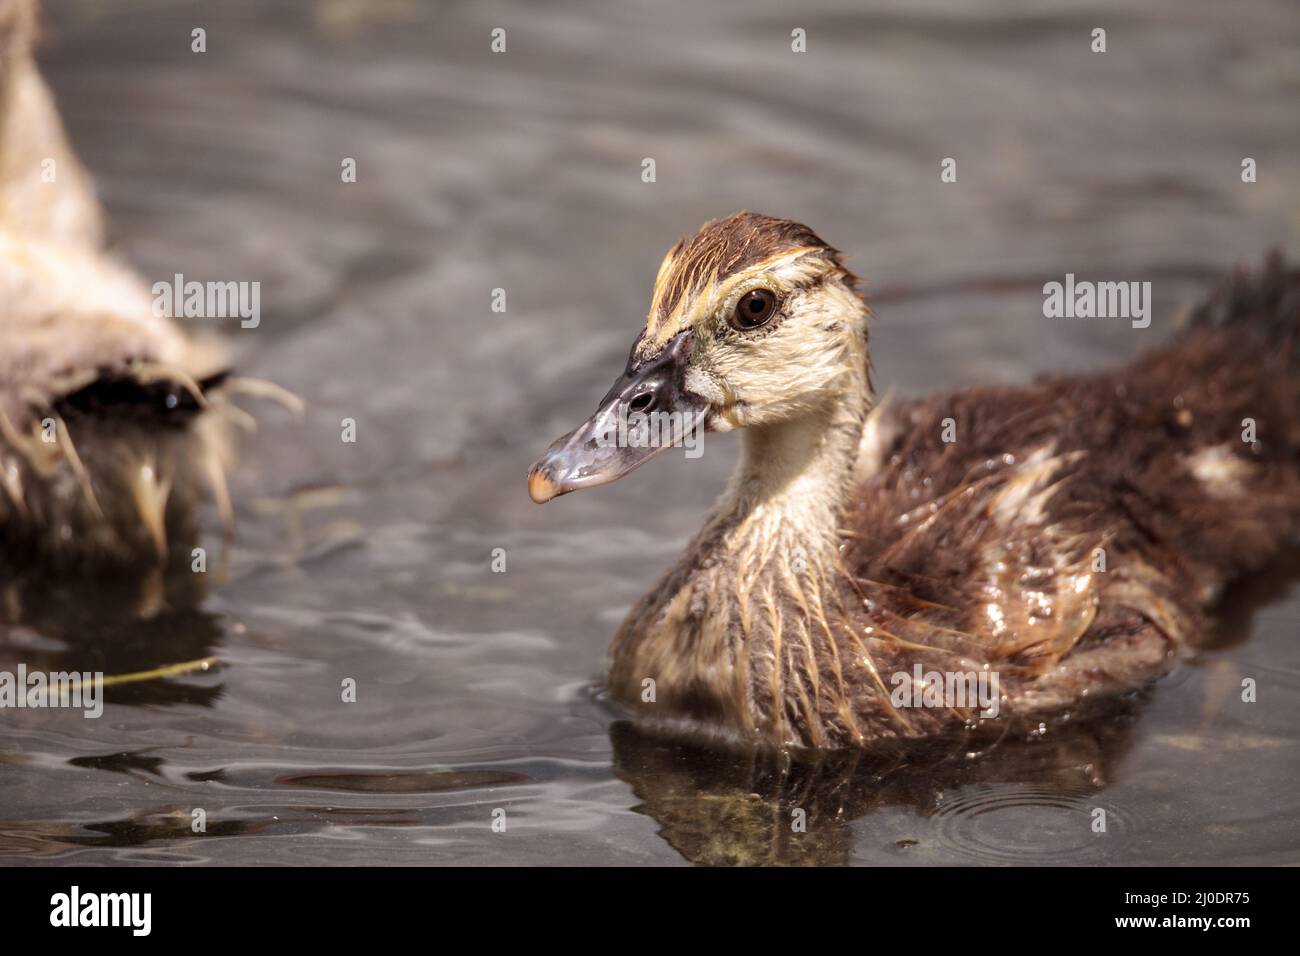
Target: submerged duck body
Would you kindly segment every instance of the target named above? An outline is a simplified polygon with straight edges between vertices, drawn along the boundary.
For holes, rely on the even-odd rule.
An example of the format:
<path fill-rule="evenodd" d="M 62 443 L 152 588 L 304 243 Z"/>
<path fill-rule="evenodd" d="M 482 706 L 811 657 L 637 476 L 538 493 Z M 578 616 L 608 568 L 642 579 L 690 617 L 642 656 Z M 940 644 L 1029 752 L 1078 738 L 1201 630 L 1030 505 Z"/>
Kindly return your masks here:
<path fill-rule="evenodd" d="M 716 431 L 744 429 L 744 449 L 736 475 L 680 561 L 633 608 L 610 646 L 611 695 L 649 725 L 753 745 L 817 749 L 865 748 L 968 731 L 1023 728 L 1141 686 L 1171 669 L 1205 624 L 1212 601 L 1229 580 L 1265 565 L 1296 530 L 1300 508 L 1300 276 L 1275 258 L 1257 278 L 1239 276 L 1199 309 L 1182 337 L 1113 372 L 1049 378 L 1025 388 L 978 388 L 910 402 L 871 403 L 866 307 L 838 253 L 798 223 L 745 213 L 711 223 L 670 251 L 659 271 L 647 326 L 634 346 L 626 371 L 590 422 L 555 443 L 530 472 L 530 492 L 537 501 L 620 477 L 662 449 L 614 448 L 598 438 L 629 411 L 668 412 Z M 928 675 L 956 675 L 967 697 L 934 696 Z M 994 707 L 972 698 L 979 680 L 996 689 Z"/>

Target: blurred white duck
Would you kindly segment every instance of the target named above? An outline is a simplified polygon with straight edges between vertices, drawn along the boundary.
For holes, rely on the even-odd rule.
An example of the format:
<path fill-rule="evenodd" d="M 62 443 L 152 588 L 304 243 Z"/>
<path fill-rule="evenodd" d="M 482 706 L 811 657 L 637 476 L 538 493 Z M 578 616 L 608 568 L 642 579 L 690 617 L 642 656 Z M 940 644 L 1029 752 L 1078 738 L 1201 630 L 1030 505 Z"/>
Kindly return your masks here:
<path fill-rule="evenodd" d="M 231 423 L 241 414 L 221 399 L 232 388 L 220 345 L 191 339 L 169 318 L 155 314 L 150 287 L 104 250 L 103 216 L 87 174 L 70 149 L 51 96 L 32 58 L 38 11 L 33 0 L 0 0 L 0 548 L 8 557 L 29 552 L 44 559 L 126 559 L 164 555 L 169 534 L 188 521 L 205 486 L 212 492 L 228 528 L 231 511 L 224 478 Z"/>

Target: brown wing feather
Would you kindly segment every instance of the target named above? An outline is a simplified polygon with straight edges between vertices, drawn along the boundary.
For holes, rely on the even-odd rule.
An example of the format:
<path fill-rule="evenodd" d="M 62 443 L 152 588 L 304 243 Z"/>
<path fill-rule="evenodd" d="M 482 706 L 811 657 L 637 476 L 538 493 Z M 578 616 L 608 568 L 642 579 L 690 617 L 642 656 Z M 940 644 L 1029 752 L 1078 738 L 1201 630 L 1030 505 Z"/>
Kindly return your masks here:
<path fill-rule="evenodd" d="M 1297 526 L 1300 510 L 1300 378 L 1295 346 L 1297 272 L 1274 275 L 1271 281 L 1285 291 L 1271 297 L 1239 297 L 1236 322 L 1204 323 L 1172 346 L 1148 354 L 1125 368 L 1103 374 L 1049 378 L 1025 389 L 983 388 L 931 398 L 891 408 L 874 468 L 867 462 L 859 501 L 847 517 L 846 565 L 864 590 L 866 618 L 910 641 L 997 666 L 1017 680 L 1011 702 L 1031 712 L 1079 699 L 1081 690 L 1107 693 L 1137 685 L 1169 667 L 1177 650 L 1197 636 L 1206 607 L 1228 580 L 1266 564 Z M 1243 418 L 1255 421 L 1256 443 L 1243 442 Z M 955 422 L 956 441 L 943 443 L 944 419 Z"/>

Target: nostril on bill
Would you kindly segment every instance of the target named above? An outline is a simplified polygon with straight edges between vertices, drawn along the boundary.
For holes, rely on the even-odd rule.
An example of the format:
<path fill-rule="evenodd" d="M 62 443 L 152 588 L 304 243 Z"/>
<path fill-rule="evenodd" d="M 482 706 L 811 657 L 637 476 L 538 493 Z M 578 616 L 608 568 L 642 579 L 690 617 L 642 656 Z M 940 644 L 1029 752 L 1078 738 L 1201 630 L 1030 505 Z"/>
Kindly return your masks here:
<path fill-rule="evenodd" d="M 646 391 L 635 396 L 629 403 L 629 409 L 634 412 L 646 412 L 654 405 L 655 393 L 651 391 Z"/>

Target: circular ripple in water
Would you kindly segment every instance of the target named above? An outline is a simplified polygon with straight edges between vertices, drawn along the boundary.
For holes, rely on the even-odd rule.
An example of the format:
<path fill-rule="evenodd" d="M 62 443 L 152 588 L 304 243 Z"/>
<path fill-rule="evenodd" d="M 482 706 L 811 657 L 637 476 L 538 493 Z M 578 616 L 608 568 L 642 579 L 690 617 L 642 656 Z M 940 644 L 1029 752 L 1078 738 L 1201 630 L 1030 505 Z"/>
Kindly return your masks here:
<path fill-rule="evenodd" d="M 1092 793 L 1066 790 L 1037 784 L 969 785 L 944 796 L 932 816 L 935 836 L 941 847 L 984 863 L 1061 864 L 1086 862 L 1114 850 L 1113 840 L 1130 838 L 1135 828 L 1133 818 Z M 1106 833 L 1093 831 L 1094 812 L 1097 808 L 1105 809 Z"/>

